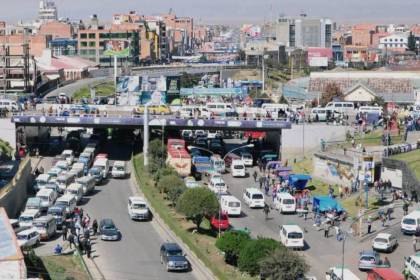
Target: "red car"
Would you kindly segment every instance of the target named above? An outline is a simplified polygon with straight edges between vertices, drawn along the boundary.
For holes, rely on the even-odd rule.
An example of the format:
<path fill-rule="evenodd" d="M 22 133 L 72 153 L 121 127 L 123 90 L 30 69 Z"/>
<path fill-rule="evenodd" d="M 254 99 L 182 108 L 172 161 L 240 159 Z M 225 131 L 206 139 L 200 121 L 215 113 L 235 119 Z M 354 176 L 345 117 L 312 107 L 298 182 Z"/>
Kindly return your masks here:
<path fill-rule="evenodd" d="M 210 222 L 213 229 L 219 230 L 219 228 L 222 230 L 227 230 L 230 226 L 228 215 L 225 213 L 220 213 L 220 218 L 219 220 L 219 215 L 215 215 L 211 217 Z"/>

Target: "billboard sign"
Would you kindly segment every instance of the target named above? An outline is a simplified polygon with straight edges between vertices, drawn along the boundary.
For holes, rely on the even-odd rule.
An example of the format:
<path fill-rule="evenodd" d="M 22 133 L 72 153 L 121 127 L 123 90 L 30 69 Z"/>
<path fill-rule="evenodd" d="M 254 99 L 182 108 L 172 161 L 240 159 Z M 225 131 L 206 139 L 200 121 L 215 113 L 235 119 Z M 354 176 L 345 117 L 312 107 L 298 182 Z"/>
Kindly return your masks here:
<path fill-rule="evenodd" d="M 136 92 L 140 91 L 140 77 L 138 76 L 119 76 L 121 77 L 117 77 L 117 92 L 121 93 L 126 92 Z"/>
<path fill-rule="evenodd" d="M 312 67 L 327 67 L 328 65 L 328 57 L 310 57 L 309 60 L 309 66 Z"/>
<path fill-rule="evenodd" d="M 105 40 L 104 43 L 103 55 L 107 56 L 128 57 L 130 54 L 130 41 L 128 40 Z"/>
<path fill-rule="evenodd" d="M 164 91 L 142 91 L 139 97 L 140 104 L 144 105 L 145 104 L 150 103 L 155 105 L 158 104 L 165 104 L 167 103 L 166 98 L 166 92 Z"/>

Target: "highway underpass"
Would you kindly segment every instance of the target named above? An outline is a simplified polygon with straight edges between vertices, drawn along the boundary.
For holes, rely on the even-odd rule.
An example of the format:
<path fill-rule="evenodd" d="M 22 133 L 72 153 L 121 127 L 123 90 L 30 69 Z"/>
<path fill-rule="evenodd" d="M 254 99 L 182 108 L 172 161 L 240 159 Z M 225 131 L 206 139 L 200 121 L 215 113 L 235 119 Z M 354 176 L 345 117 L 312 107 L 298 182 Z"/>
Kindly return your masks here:
<path fill-rule="evenodd" d="M 32 139 L 41 139 L 48 134 L 47 128 L 59 127 L 63 128 L 68 127 L 93 128 L 102 129 L 113 128 L 125 130 L 135 130 L 139 129 L 141 133 L 144 126 L 144 120 L 143 116 L 97 116 L 93 115 L 75 116 L 55 116 L 34 114 L 32 115 L 27 114 L 13 116 L 12 121 L 16 127 L 16 141 L 17 145 L 26 145 L 29 133 Z M 217 118 L 215 119 L 189 119 L 175 118 L 171 116 L 149 116 L 149 129 L 159 129 L 179 132 L 184 129 L 199 130 L 242 131 L 262 131 L 267 132 L 266 143 L 281 154 L 281 141 L 282 129 L 291 129 L 291 123 L 285 120 L 244 120 L 232 118 L 228 119 Z"/>

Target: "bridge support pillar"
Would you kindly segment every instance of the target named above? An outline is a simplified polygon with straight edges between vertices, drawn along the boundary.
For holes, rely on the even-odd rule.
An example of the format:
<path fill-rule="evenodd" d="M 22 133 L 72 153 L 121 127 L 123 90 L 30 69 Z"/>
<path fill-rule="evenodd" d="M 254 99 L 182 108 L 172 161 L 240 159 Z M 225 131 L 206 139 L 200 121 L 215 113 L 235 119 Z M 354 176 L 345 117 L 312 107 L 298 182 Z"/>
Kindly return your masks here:
<path fill-rule="evenodd" d="M 143 148 L 144 162 L 144 166 L 148 166 L 148 162 L 149 160 L 148 156 L 149 144 L 149 123 L 148 119 L 149 117 L 148 110 L 148 106 L 147 104 L 144 108 L 144 115 L 143 134 Z"/>
<path fill-rule="evenodd" d="M 270 131 L 266 133 L 266 140 L 267 144 L 273 147 L 278 154 L 279 156 L 279 160 L 282 160 L 282 155 L 281 150 L 282 146 L 281 139 L 282 134 L 282 130 L 281 129 L 277 131 Z"/>

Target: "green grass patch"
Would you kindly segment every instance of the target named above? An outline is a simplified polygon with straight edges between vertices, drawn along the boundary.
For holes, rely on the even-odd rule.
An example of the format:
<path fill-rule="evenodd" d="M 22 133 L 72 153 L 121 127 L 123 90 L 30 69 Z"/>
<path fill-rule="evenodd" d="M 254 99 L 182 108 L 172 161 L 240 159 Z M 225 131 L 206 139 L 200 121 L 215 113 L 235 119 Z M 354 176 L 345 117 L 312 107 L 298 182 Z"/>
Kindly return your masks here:
<path fill-rule="evenodd" d="M 86 272 L 81 264 L 80 256 L 66 255 L 59 256 L 48 256 L 40 257 L 48 273 L 50 278 L 54 280 L 68 280 L 72 279 L 77 280 L 86 280 L 90 278 L 87 272 Z"/>
<path fill-rule="evenodd" d="M 304 160 L 297 162 L 293 164 L 292 169 L 293 173 L 298 174 L 307 174 L 311 175 L 313 172 L 313 163 L 312 158 L 305 158 Z M 308 182 L 308 187 L 311 191 L 312 195 L 328 195 L 328 186 L 331 184 L 328 184 L 316 178 L 314 178 Z M 338 186 L 334 185 L 332 185 L 333 188 L 336 195 L 338 195 Z"/>
<path fill-rule="evenodd" d="M 420 180 L 420 150 L 415 150 L 407 153 L 403 153 L 396 155 L 391 156 L 392 159 L 394 159 L 406 162 L 411 170 L 415 175 L 418 180 Z"/>
<path fill-rule="evenodd" d="M 378 129 L 366 134 L 357 134 L 355 135 L 355 139 L 356 145 L 360 143 L 364 146 L 379 146 L 383 145 L 382 139 L 383 131 L 382 129 Z M 399 144 L 404 142 L 403 139 L 403 135 L 391 135 L 391 144 Z M 345 147 L 350 147 L 351 145 L 351 140 L 349 140 L 345 143 Z"/>
<path fill-rule="evenodd" d="M 347 212 L 349 217 L 356 217 L 359 211 L 359 209 L 365 209 L 365 193 L 361 191 L 360 195 L 351 196 L 340 201 L 340 202 L 342 206 Z M 369 196 L 368 199 L 368 210 L 379 209 L 377 197 L 375 196 Z"/>
<path fill-rule="evenodd" d="M 9 159 L 11 158 L 13 151 L 13 149 L 8 142 L 1 139 L 0 140 L 0 158 Z"/>
<path fill-rule="evenodd" d="M 114 94 L 115 92 L 115 87 L 113 83 L 114 82 L 106 82 L 93 87 L 96 89 L 96 95 L 99 96 L 109 96 Z M 86 86 L 81 88 L 74 93 L 73 98 L 77 100 L 84 98 L 90 98 L 91 96 L 89 87 Z"/>
<path fill-rule="evenodd" d="M 175 212 L 169 205 L 169 201 L 165 200 L 163 196 L 154 185 L 151 175 L 144 169 L 143 162 L 143 154 L 134 157 L 133 161 L 137 183 L 151 205 L 159 215 L 170 228 L 196 255 L 213 273 L 217 278 L 222 280 L 226 279 L 253 279 L 250 277 L 242 274 L 232 266 L 226 265 L 220 252 L 215 246 L 216 236 L 209 234 L 191 233 L 191 229 L 196 228 L 193 224 L 186 221 L 184 217 Z M 205 220 L 202 225 L 203 232 L 210 232 L 210 224 Z"/>

